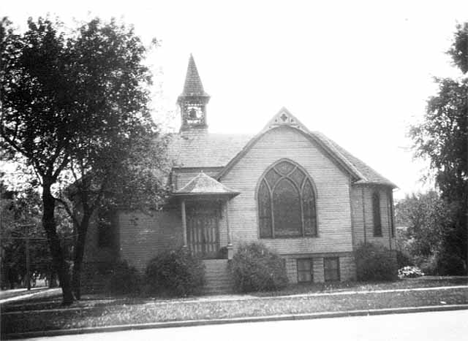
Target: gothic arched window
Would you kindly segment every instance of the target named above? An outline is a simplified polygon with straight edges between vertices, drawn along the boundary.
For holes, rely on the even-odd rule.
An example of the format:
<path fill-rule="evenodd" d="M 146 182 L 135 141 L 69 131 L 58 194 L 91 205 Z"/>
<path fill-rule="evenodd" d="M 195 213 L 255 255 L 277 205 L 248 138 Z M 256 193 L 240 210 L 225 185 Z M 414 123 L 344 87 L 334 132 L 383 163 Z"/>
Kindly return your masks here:
<path fill-rule="evenodd" d="M 316 197 L 312 181 L 308 175 L 299 167 L 290 161 L 281 161 L 270 168 L 261 180 L 257 195 L 259 215 L 260 238 L 310 237 L 317 236 L 316 201 Z"/>

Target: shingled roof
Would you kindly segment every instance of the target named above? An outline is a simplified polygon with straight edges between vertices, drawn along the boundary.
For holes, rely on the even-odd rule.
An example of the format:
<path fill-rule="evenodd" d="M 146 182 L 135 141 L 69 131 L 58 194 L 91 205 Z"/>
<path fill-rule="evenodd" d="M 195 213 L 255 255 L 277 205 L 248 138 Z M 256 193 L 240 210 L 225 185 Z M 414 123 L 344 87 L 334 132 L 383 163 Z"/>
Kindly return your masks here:
<path fill-rule="evenodd" d="M 191 133 L 180 135 L 173 135 L 169 147 L 169 154 L 173 161 L 176 168 L 196 168 L 200 169 L 217 168 L 224 168 L 237 156 L 248 147 L 249 142 L 253 142 L 254 137 L 250 135 L 218 134 L 201 133 L 196 131 Z M 307 132 L 311 137 L 319 140 L 327 149 L 327 151 L 350 168 L 356 176 L 357 179 L 356 184 L 379 184 L 396 188 L 397 186 L 365 163 L 350 153 L 320 132 Z"/>
<path fill-rule="evenodd" d="M 174 193 L 177 196 L 208 196 L 212 195 L 233 197 L 239 194 L 239 192 L 234 191 L 207 175 L 201 172 L 190 181 L 182 188 Z"/>
<path fill-rule="evenodd" d="M 210 97 L 204 90 L 194 59 L 191 54 L 190 57 L 186 76 L 185 81 L 183 92 L 179 97 L 179 99 L 183 97 Z"/>
<path fill-rule="evenodd" d="M 310 133 L 317 137 L 321 140 L 321 141 L 331 146 L 335 149 L 335 153 L 341 158 L 346 160 L 354 166 L 360 174 L 360 179 L 354 183 L 359 184 L 378 184 L 385 185 L 389 186 L 393 188 L 398 188 L 395 184 L 380 174 L 368 165 L 350 153 L 335 142 L 319 132 L 315 131 Z"/>
<path fill-rule="evenodd" d="M 182 134 L 176 134 L 171 137 L 169 148 L 169 155 L 174 163 L 174 167 L 187 168 L 217 168 L 226 166 L 231 159 L 238 154 L 252 137 L 252 135 L 226 134 L 210 134 L 205 131 L 194 130 L 192 131 L 187 131 Z"/>
<path fill-rule="evenodd" d="M 217 179 L 221 179 L 256 143 L 264 134 L 273 129 L 284 127 L 295 129 L 315 143 L 343 169 L 351 174 L 355 184 L 377 184 L 396 188 L 396 185 L 381 175 L 372 168 L 327 137 L 319 132 L 311 132 L 293 115 L 286 108 L 282 108 L 268 123 L 260 133 L 254 136 L 248 135 L 209 134 L 206 130 L 189 130 L 173 136 L 169 145 L 169 155 L 173 161 L 175 168 L 193 168 L 197 169 L 220 168 Z"/>

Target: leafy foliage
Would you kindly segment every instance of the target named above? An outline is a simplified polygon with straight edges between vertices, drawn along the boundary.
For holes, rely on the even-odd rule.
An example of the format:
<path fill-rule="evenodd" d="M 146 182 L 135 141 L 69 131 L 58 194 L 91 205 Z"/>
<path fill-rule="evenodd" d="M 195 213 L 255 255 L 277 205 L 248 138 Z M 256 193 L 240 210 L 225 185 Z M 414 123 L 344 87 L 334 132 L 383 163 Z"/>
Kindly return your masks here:
<path fill-rule="evenodd" d="M 133 30 L 112 20 L 107 23 L 94 19 L 72 30 L 66 31 L 60 22 L 45 18 L 28 21 L 28 30 L 22 35 L 15 33 L 8 20 L 3 19 L 0 31 L 2 114 L 2 127 L 0 133 L 10 154 L 21 154 L 34 169 L 42 187 L 43 215 L 42 220 L 50 246 L 51 254 L 60 277 L 64 294 L 64 304 L 73 302 L 66 265 L 57 234 L 57 224 L 54 214 L 58 203 L 65 208 L 72 218 L 77 230 L 73 271 L 75 294 L 79 297 L 79 281 L 87 230 L 94 211 L 103 206 L 127 202 L 157 205 L 165 193 L 159 177 L 164 171 L 163 153 L 165 145 L 159 134 L 148 109 L 151 74 L 143 62 L 148 51 Z M 74 214 L 70 199 L 80 203 L 80 214 Z"/>
<path fill-rule="evenodd" d="M 414 264 L 414 262 L 412 258 L 408 253 L 398 250 L 396 254 L 397 258 L 397 266 L 399 269 L 408 266 L 413 266 Z"/>
<path fill-rule="evenodd" d="M 355 252 L 355 256 L 357 272 L 357 281 L 392 281 L 397 279 L 397 267 L 396 260 L 393 253 L 384 247 L 383 246 L 370 243 L 360 244 Z"/>
<path fill-rule="evenodd" d="M 235 289 L 240 292 L 263 291 L 269 291 L 282 289 L 288 284 L 288 280 L 284 260 L 277 254 L 269 249 L 261 243 L 253 242 L 253 243 L 241 245 L 232 260 L 231 267 L 231 271 L 234 282 Z"/>
<path fill-rule="evenodd" d="M 464 270 L 463 258 L 447 249 L 448 241 L 457 238 L 457 232 L 453 227 L 455 223 L 457 210 L 453 205 L 442 199 L 438 193 L 433 190 L 427 193 L 408 196 L 396 204 L 396 210 L 397 220 L 400 225 L 406 226 L 406 230 L 399 235 L 400 243 L 402 244 L 403 252 L 407 252 L 411 257 L 415 264 L 423 270 L 426 274 L 437 275 L 462 275 Z"/>
<path fill-rule="evenodd" d="M 4 184 L 0 181 L 0 214 L 1 250 L 2 288 L 8 286 L 12 288 L 23 280 L 26 274 L 26 236 L 30 240 L 28 245 L 30 254 L 33 261 L 30 268 L 30 274 L 37 272 L 46 273 L 46 267 L 50 257 L 48 253 L 47 245 L 41 242 L 41 238 L 45 239 L 44 235 L 38 226 L 41 211 L 39 197 L 36 192 L 30 191 L 24 193 L 20 193 L 13 191 L 9 191 Z"/>
<path fill-rule="evenodd" d="M 140 292 L 141 282 L 141 277 L 137 269 L 128 265 L 127 261 L 120 261 L 115 264 L 112 271 L 112 275 L 110 279 L 109 287 L 109 291 L 113 294 L 117 295 L 136 294 Z"/>
<path fill-rule="evenodd" d="M 0 239 L 1 251 L 2 287 L 10 286 L 11 288 L 25 279 L 26 271 L 26 240 L 27 238 L 30 257 L 30 276 L 47 276 L 51 284 L 50 279 L 53 275 L 50 252 L 47 246 L 47 239 L 41 223 L 42 207 L 39 194 L 31 187 L 22 188 L 17 191 L 4 184 L 2 179 L 0 183 Z M 70 259 L 70 253 L 72 229 L 71 223 L 65 212 L 58 210 L 58 231 L 65 254 L 65 258 Z"/>
<path fill-rule="evenodd" d="M 455 38 L 453 44 L 448 52 L 451 56 L 455 65 L 464 73 L 468 73 L 468 22 L 463 24 L 457 25 L 457 30 L 455 33 Z"/>
<path fill-rule="evenodd" d="M 435 79 L 439 86 L 438 94 L 429 99 L 426 114 L 422 123 L 411 127 L 410 134 L 414 143 L 415 156 L 429 160 L 436 184 L 441 193 L 441 197 L 451 209 L 453 220 L 450 227 L 451 231 L 443 236 L 441 252 L 454 255 L 464 262 L 463 269 L 468 270 L 467 226 L 468 188 L 468 81 L 466 75 L 468 68 L 468 23 L 458 26 L 454 41 L 448 53 L 452 58 L 455 66 L 459 67 L 464 76 L 457 79 Z"/>
<path fill-rule="evenodd" d="M 146 270 L 146 283 L 149 287 L 149 294 L 167 294 L 173 296 L 185 297 L 186 296 L 199 293 L 203 286 L 205 281 L 205 268 L 201 259 L 193 254 L 186 248 L 180 248 L 180 249 L 159 254 L 148 263 Z"/>
<path fill-rule="evenodd" d="M 442 242 L 445 234 L 450 232 L 451 217 L 450 216 L 450 210 L 445 201 L 441 199 L 437 192 L 431 191 L 424 194 L 415 194 L 407 196 L 396 204 L 396 218 L 399 225 L 407 227 L 404 233 L 401 237 L 404 239 L 404 250 L 408 252 L 413 258 L 418 266 L 429 257 L 442 252 Z"/>
<path fill-rule="evenodd" d="M 417 157 L 428 158 L 435 173 L 436 182 L 444 197 L 449 198 L 459 197 L 466 188 L 467 176 L 467 148 L 468 100 L 466 95 L 468 91 L 468 78 L 460 81 L 449 79 L 437 79 L 439 86 L 439 94 L 429 99 L 424 122 L 420 125 L 412 127 L 410 133 L 415 145 Z"/>
<path fill-rule="evenodd" d="M 460 276 L 465 274 L 465 264 L 463 258 L 462 258 L 456 254 L 448 252 L 443 252 L 436 258 L 433 273 L 441 276 L 458 275 Z"/>

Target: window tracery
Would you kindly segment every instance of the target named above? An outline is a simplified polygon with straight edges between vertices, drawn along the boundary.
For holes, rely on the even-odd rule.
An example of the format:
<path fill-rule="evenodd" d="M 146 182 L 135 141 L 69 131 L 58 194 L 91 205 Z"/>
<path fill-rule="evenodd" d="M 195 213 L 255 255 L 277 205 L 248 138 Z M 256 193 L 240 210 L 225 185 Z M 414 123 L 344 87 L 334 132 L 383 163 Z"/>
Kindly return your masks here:
<path fill-rule="evenodd" d="M 266 238 L 310 237 L 317 236 L 316 198 L 312 180 L 299 166 L 290 161 L 285 160 L 274 165 L 269 169 L 261 180 L 257 195 L 259 212 L 260 238 Z"/>

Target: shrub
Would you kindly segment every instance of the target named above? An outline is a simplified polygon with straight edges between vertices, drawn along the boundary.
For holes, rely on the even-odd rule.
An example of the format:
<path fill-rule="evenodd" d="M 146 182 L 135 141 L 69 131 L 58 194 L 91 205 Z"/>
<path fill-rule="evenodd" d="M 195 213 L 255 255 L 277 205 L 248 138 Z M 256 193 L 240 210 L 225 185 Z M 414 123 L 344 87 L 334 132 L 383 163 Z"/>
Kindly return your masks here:
<path fill-rule="evenodd" d="M 288 284 L 288 280 L 284 261 L 279 255 L 269 250 L 262 243 L 251 243 L 240 246 L 237 252 L 234 256 L 231 263 L 231 272 L 233 279 L 235 289 L 240 292 L 261 291 L 268 291 L 277 290 L 283 288 Z"/>
<path fill-rule="evenodd" d="M 140 292 L 141 278 L 139 273 L 137 269 L 128 265 L 127 261 L 120 261 L 122 262 L 117 262 L 114 266 L 109 284 L 109 289 L 111 293 L 116 295 L 131 294 L 135 294 Z"/>
<path fill-rule="evenodd" d="M 397 251 L 396 253 L 397 259 L 397 265 L 398 269 L 400 269 L 407 266 L 413 266 L 415 265 L 413 259 L 406 253 L 401 251 Z"/>
<path fill-rule="evenodd" d="M 375 245 L 371 243 L 366 243 L 359 246 L 355 252 L 355 256 L 357 272 L 357 277 L 358 281 L 391 281 L 397 279 L 397 266 L 394 254 L 384 247 L 380 245 Z"/>
<path fill-rule="evenodd" d="M 454 276 L 461 275 L 459 276 L 465 275 L 466 271 L 464 262 L 458 255 L 449 253 L 439 253 L 436 259 L 436 273 L 441 276 Z"/>
<path fill-rule="evenodd" d="M 421 258 L 417 259 L 416 264 L 421 270 L 425 275 L 436 275 L 437 273 L 436 266 L 437 268 L 437 259 L 436 255 L 432 255 L 426 258 Z"/>
<path fill-rule="evenodd" d="M 147 266 L 145 279 L 148 287 L 149 294 L 159 294 L 182 297 L 199 293 L 203 286 L 205 279 L 205 269 L 201 259 L 195 256 L 186 248 L 181 248 L 174 251 L 166 252 L 159 254 L 150 261 Z"/>
<path fill-rule="evenodd" d="M 398 276 L 400 279 L 407 278 L 414 278 L 424 276 L 424 273 L 418 267 L 412 266 L 406 266 L 404 267 L 399 269 L 398 272 Z"/>

